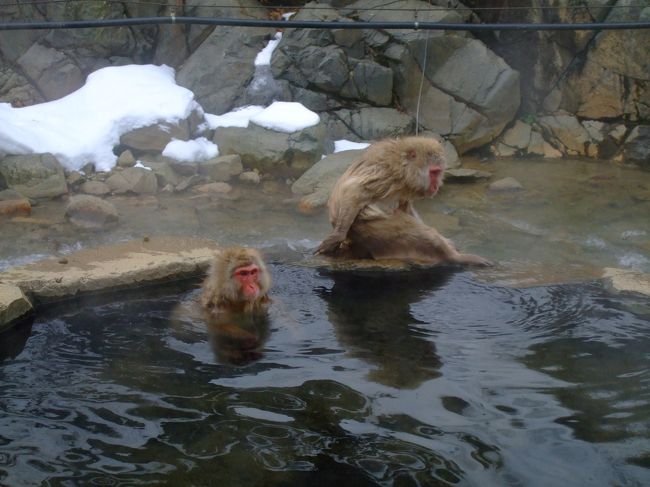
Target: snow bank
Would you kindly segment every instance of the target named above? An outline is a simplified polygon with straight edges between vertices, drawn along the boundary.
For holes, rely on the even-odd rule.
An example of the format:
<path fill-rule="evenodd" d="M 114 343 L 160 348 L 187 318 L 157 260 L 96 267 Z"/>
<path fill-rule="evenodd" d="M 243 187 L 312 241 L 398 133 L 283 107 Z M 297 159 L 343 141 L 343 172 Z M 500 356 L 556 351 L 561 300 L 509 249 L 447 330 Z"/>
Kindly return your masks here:
<path fill-rule="evenodd" d="M 192 111 L 201 109 L 194 99 L 193 92 L 175 84 L 173 69 L 167 66 L 140 65 L 103 68 L 89 75 L 84 86 L 73 93 L 58 100 L 23 108 L 14 108 L 7 104 L 0 104 L 0 152 L 14 154 L 53 153 L 67 170 L 78 170 L 89 162 L 94 162 L 97 171 L 108 171 L 115 166 L 117 158 L 112 149 L 118 143 L 121 135 L 137 128 L 163 122 L 175 123 L 189 116 Z"/>

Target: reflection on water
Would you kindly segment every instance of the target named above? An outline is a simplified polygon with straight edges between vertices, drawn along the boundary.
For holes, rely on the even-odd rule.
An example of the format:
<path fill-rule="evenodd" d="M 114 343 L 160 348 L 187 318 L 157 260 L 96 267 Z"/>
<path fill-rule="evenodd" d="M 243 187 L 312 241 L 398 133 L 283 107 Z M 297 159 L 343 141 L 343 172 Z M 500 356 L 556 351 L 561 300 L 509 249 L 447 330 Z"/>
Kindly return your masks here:
<path fill-rule="evenodd" d="M 440 360 L 436 352 L 435 344 L 426 333 L 419 332 L 416 326 L 428 323 L 414 318 L 409 306 L 421 300 L 423 296 L 444 285 L 452 269 L 439 268 L 434 271 L 416 270 L 409 272 L 334 272 L 329 277 L 334 281 L 331 287 L 317 289 L 317 293 L 327 304 L 327 317 L 335 329 L 338 341 L 354 356 L 379 367 L 369 373 L 369 378 L 383 384 L 399 388 L 416 388 L 425 380 L 439 377 Z"/>
<path fill-rule="evenodd" d="M 650 318 L 643 301 L 631 297 L 613 300 L 596 285 L 551 286 L 519 290 L 478 283 L 468 272 L 338 273 L 273 263 L 274 300 L 260 356 L 235 365 L 214 352 L 210 331 L 203 326 L 176 326 L 171 318 L 176 307 L 196 295 L 196 282 L 92 302 L 67 303 L 38 315 L 33 323 L 0 337 L 0 485 L 217 485 L 221 486 L 388 485 L 479 485 L 574 486 L 648 485 L 650 477 Z"/>
<path fill-rule="evenodd" d="M 261 308 L 252 313 L 230 313 L 217 316 L 203 312 L 199 302 L 199 293 L 198 291 L 174 307 L 171 314 L 170 321 L 172 328 L 176 330 L 175 338 L 190 343 L 206 341 L 205 334 L 217 361 L 223 363 L 237 365 L 244 365 L 259 359 L 262 355 L 264 345 L 269 336 L 270 326 L 268 312 L 265 308 Z"/>

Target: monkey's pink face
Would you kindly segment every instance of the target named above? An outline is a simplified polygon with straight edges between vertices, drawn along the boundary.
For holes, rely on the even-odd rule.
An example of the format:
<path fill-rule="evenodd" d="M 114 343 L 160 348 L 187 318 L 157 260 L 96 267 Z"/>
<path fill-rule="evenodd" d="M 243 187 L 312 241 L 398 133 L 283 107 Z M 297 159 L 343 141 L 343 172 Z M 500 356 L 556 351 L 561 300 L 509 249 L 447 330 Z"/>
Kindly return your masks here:
<path fill-rule="evenodd" d="M 444 170 L 443 166 L 437 165 L 430 165 L 428 168 L 428 190 L 427 192 L 428 196 L 433 196 L 437 193 L 439 189 L 442 184 L 442 178 Z"/>
<path fill-rule="evenodd" d="M 258 298 L 260 293 L 259 278 L 260 274 L 260 270 L 258 266 L 252 263 L 251 265 L 239 267 L 234 271 L 233 276 L 235 280 L 239 283 L 243 297 L 248 300 L 252 301 Z"/>

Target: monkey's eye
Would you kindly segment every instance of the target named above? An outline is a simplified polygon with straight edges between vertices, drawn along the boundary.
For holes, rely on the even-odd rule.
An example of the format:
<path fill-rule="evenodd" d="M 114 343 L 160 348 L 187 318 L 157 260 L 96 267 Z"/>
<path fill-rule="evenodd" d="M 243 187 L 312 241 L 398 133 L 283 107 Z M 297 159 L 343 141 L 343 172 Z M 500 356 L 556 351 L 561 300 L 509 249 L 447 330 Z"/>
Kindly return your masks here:
<path fill-rule="evenodd" d="M 243 277 L 251 276 L 255 276 L 259 273 L 257 268 L 252 268 L 254 269 L 242 269 L 235 271 L 235 275 Z"/>

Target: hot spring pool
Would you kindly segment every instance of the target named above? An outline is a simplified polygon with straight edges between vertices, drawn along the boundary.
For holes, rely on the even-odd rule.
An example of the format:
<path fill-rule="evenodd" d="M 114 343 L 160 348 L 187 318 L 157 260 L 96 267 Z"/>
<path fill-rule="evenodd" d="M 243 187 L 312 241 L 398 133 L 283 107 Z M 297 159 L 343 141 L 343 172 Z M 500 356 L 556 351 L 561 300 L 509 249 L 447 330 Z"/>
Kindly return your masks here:
<path fill-rule="evenodd" d="M 260 325 L 258 350 L 253 354 L 239 354 L 234 343 L 219 342 L 199 323 L 171 319 L 175 306 L 197 294 L 198 281 L 53 306 L 0 338 L 0 484 L 10 486 L 145 485 L 286 486 L 447 485 L 598 486 L 650 484 L 650 317 L 645 299 L 609 296 L 598 283 L 513 289 L 477 282 L 469 272 L 447 270 L 333 273 L 306 267 L 271 263 L 274 303 L 269 321 Z"/>

